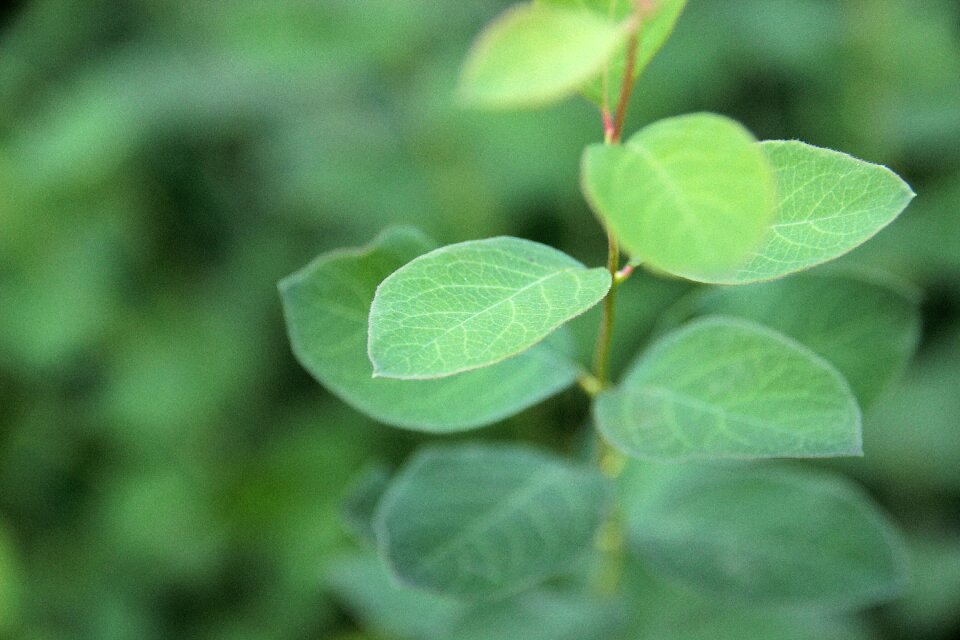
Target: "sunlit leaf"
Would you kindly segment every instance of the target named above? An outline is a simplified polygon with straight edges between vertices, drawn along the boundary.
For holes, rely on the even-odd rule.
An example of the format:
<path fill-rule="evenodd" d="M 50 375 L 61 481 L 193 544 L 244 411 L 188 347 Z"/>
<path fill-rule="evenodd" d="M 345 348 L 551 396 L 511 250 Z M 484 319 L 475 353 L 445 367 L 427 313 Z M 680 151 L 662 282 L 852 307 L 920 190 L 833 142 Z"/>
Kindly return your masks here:
<path fill-rule="evenodd" d="M 776 172 L 778 205 L 775 219 L 765 239 L 746 264 L 729 276 L 720 275 L 707 281 L 734 284 L 773 279 L 832 260 L 852 250 L 870 238 L 895 219 L 915 195 L 909 186 L 894 173 L 885 167 L 865 162 L 840 152 L 816 147 L 797 141 L 766 141 L 760 144 Z"/>
<path fill-rule="evenodd" d="M 413 260 L 386 278 L 378 288 L 369 313 L 369 353 L 375 376 L 406 379 L 436 378 L 491 365 L 528 349 L 569 320 L 595 305 L 610 288 L 610 273 L 604 268 L 589 269 L 564 253 L 537 243 L 508 236 L 456 244 L 440 248 Z"/>
<path fill-rule="evenodd" d="M 733 120 L 714 114 L 694 114 L 661 120 L 645 128 L 621 145 L 594 145 L 587 148 L 582 160 L 582 183 L 587 199 L 635 261 L 641 261 L 655 268 L 694 280 L 711 281 L 735 272 L 752 255 L 766 233 L 774 213 L 774 179 L 769 163 L 750 133 Z"/>
<path fill-rule="evenodd" d="M 307 267 L 283 280 L 280 285 L 291 343 L 295 354 L 306 369 L 328 388 L 360 411 L 391 425 L 427 431 L 456 431 L 488 424 L 513 414 L 569 386 L 576 379 L 577 367 L 550 345 L 562 343 L 561 336 L 495 366 L 439 380 L 401 381 L 372 377 L 372 368 L 367 356 L 367 316 L 377 285 L 389 274 L 410 260 L 428 251 L 432 246 L 421 234 L 408 229 L 395 229 L 384 234 L 369 247 L 353 251 L 339 251 L 321 256 Z"/>

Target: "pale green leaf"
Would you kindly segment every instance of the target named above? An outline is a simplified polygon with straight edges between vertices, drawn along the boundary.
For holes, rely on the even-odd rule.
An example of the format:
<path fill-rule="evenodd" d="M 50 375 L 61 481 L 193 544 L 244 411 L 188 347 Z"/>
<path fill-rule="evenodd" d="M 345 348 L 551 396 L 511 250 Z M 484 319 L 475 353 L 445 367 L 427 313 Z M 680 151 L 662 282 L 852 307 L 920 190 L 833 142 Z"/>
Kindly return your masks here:
<path fill-rule="evenodd" d="M 774 211 L 774 179 L 769 163 L 749 132 L 733 120 L 714 114 L 694 114 L 661 120 L 641 130 L 622 145 L 592 145 L 585 150 L 582 165 L 582 183 L 586 197 L 634 260 L 640 260 L 659 270 L 700 281 L 711 281 L 737 271 L 757 248 L 768 230 Z"/>
<path fill-rule="evenodd" d="M 641 23 L 633 72 L 634 79 L 639 76 L 662 47 L 670 35 L 688 0 L 653 0 L 654 10 Z M 618 102 L 627 57 L 625 44 L 611 58 L 604 72 L 584 85 L 581 90 L 585 97 L 599 105 L 603 104 L 604 92 L 607 96 L 607 104 L 610 108 Z M 578 8 L 593 11 L 598 14 L 616 20 L 626 20 L 633 11 L 633 1 L 626 0 L 538 0 L 539 4 L 561 7 Z"/>
<path fill-rule="evenodd" d="M 577 366 L 558 352 L 554 345 L 562 345 L 563 336 L 558 333 L 544 344 L 492 367 L 439 380 L 413 381 L 374 379 L 367 353 L 367 318 L 377 285 L 389 274 L 433 247 L 421 234 L 408 229 L 395 229 L 384 234 L 368 247 L 359 250 L 339 251 L 323 255 L 303 269 L 282 281 L 280 286 L 291 344 L 298 360 L 320 382 L 353 407 L 383 422 L 400 427 L 437 432 L 457 431 L 495 422 L 534 404 L 572 384 L 577 377 Z"/>
<path fill-rule="evenodd" d="M 744 320 L 722 317 L 710 317 L 693 322 L 663 338 L 647 351 L 618 387 L 597 397 L 594 414 L 599 430 L 616 446 L 631 456 L 648 459 L 762 458 L 775 457 L 816 457 L 861 455 L 861 422 L 859 409 L 849 387 L 833 367 L 805 347 L 776 332 Z"/>
<path fill-rule="evenodd" d="M 516 591 L 535 584 L 569 567 L 588 546 L 607 509 L 608 488 L 602 476 L 592 469 L 580 469 L 550 455 L 523 447 L 492 445 L 456 445 L 422 450 L 397 476 L 380 502 L 375 523 L 379 548 L 401 580 L 413 586 L 453 595 L 482 597 Z"/>
<path fill-rule="evenodd" d="M 764 241 L 743 266 L 731 275 L 712 278 L 709 282 L 735 284 L 774 279 L 832 260 L 852 250 L 873 236 L 897 217 L 915 195 L 909 186 L 894 173 L 885 167 L 865 162 L 840 152 L 816 147 L 797 141 L 766 141 L 760 144 L 776 172 L 778 203 L 775 219 Z"/>
<path fill-rule="evenodd" d="M 764 324 L 793 338 L 833 364 L 849 383 L 862 406 L 870 403 L 904 367 L 915 348 L 919 337 L 920 321 L 917 294 L 909 289 L 886 282 L 882 278 L 838 273 L 810 273 L 776 281 L 739 287 L 713 288 L 695 301 L 694 310 L 700 313 L 738 316 Z"/>
<path fill-rule="evenodd" d="M 648 465 L 642 470 L 635 464 L 624 480 L 626 521 L 630 543 L 657 572 L 694 590 L 723 599 L 758 605 L 783 605 L 808 608 L 851 609 L 874 604 L 897 595 L 906 584 L 904 550 L 895 530 L 868 497 L 845 479 L 825 474 L 774 467 L 683 465 Z"/>
<path fill-rule="evenodd" d="M 558 250 L 533 242 L 507 236 L 446 246 L 415 259 L 386 278 L 377 289 L 369 316 L 369 353 L 376 376 L 406 379 L 436 378 L 490 365 L 530 348 L 567 321 L 589 309 L 603 298 L 610 286 L 610 273 L 604 268 L 590 269 Z"/>
<path fill-rule="evenodd" d="M 539 105 L 574 94 L 580 86 L 598 73 L 628 35 L 628 23 L 613 21 L 602 15 L 589 11 L 526 3 L 512 7 L 490 24 L 478 38 L 465 62 L 460 85 L 460 95 L 467 103 L 487 107 L 505 107 Z"/>

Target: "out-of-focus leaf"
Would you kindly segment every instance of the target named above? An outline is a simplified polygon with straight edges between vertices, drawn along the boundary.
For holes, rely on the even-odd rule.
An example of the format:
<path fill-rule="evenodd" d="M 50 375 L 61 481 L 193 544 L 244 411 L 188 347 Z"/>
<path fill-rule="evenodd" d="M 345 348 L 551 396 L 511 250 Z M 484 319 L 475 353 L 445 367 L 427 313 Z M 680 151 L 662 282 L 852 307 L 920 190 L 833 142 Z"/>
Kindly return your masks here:
<path fill-rule="evenodd" d="M 666 576 L 695 590 L 724 600 L 808 608 L 855 609 L 892 598 L 903 590 L 907 580 L 904 550 L 895 530 L 872 502 L 852 484 L 838 477 L 771 467 L 677 465 L 646 467 L 627 476 L 625 501 L 628 534 L 637 551 Z"/>
<path fill-rule="evenodd" d="M 457 600 L 405 586 L 397 582 L 384 565 L 382 560 L 372 552 L 344 557 L 332 563 L 325 572 L 326 581 L 340 600 L 371 629 L 390 637 L 404 640 L 448 638 L 450 629 L 457 618 L 463 614 L 465 606 Z"/>
<path fill-rule="evenodd" d="M 364 469 L 354 478 L 343 500 L 343 505 L 342 509 L 345 522 L 355 535 L 364 542 L 375 545 L 376 539 L 373 523 L 373 519 L 378 503 L 389 483 L 390 476 L 388 468 L 382 464 L 375 464 Z"/>
<path fill-rule="evenodd" d="M 653 7 L 641 22 L 637 48 L 632 77 L 638 78 L 669 37 L 686 4 L 686 0 L 653 0 L 649 4 Z M 585 97 L 599 105 L 606 103 L 611 110 L 618 102 L 627 60 L 627 49 L 623 45 L 614 57 L 610 59 L 604 73 L 584 85 L 582 91 Z M 561 7 L 570 7 L 593 11 L 598 15 L 621 20 L 627 19 L 633 11 L 633 3 L 616 0 L 537 0 L 539 4 Z"/>
<path fill-rule="evenodd" d="M 537 3 L 516 5 L 492 22 L 478 38 L 465 63 L 459 92 L 466 102 L 482 106 L 499 107 L 545 103 L 574 93 L 580 85 L 596 75 L 628 35 L 630 26 L 624 22 L 617 23 L 605 15 L 577 8 L 569 8 Z"/>
<path fill-rule="evenodd" d="M 469 444 L 429 448 L 417 454 L 395 478 L 379 504 L 375 523 L 378 545 L 393 570 L 405 583 L 432 591 L 473 598 L 500 595 L 531 586 L 562 571 L 587 549 L 607 510 L 608 491 L 604 478 L 596 470 L 576 467 L 559 458 L 519 446 Z"/>
<path fill-rule="evenodd" d="M 499 602 L 479 604 L 469 610 L 454 623 L 449 637 L 459 640 L 487 640 L 491 638 L 506 640 L 603 640 L 618 636 L 624 625 L 624 612 L 616 601 L 602 601 L 595 596 L 585 592 L 540 590 L 521 594 Z"/>

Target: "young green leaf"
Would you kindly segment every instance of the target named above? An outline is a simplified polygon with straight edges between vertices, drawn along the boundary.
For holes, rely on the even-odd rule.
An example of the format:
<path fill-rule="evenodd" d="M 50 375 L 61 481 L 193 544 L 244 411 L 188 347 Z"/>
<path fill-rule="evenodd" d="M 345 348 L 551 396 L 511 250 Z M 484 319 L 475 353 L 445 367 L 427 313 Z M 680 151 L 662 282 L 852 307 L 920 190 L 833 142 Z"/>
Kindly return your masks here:
<path fill-rule="evenodd" d="M 598 73 L 628 35 L 630 24 L 625 21 L 616 22 L 594 12 L 528 3 L 512 7 L 490 24 L 478 38 L 465 63 L 461 79 L 460 94 L 466 102 L 482 107 L 509 107 L 539 105 L 576 93 L 579 86 Z"/>
<path fill-rule="evenodd" d="M 641 358 L 619 387 L 599 395 L 593 410 L 598 428 L 613 444 L 631 456 L 653 460 L 723 458 L 814 457 L 862 455 L 860 410 L 846 382 L 828 363 L 798 343 L 760 325 L 734 318 L 710 317 L 692 323 L 660 340 Z"/>
<path fill-rule="evenodd" d="M 760 144 L 776 172 L 778 203 L 775 219 L 764 241 L 745 264 L 733 274 L 707 280 L 715 283 L 738 284 L 773 279 L 832 260 L 852 250 L 870 238 L 895 219 L 915 195 L 906 183 L 886 167 L 865 162 L 839 152 L 816 147 L 797 141 L 766 141 Z"/>
<path fill-rule="evenodd" d="M 738 287 L 720 287 L 709 290 L 693 303 L 694 310 L 699 313 L 738 316 L 766 325 L 798 341 L 833 364 L 849 383 L 862 406 L 869 404 L 903 368 L 916 347 L 920 327 L 918 300 L 915 292 L 877 278 L 838 273 L 809 273 L 771 282 Z"/>
<path fill-rule="evenodd" d="M 785 605 L 794 607 L 838 609 L 864 607 L 895 596 L 905 585 L 904 551 L 896 532 L 865 494 L 841 477 L 769 467 L 685 465 L 661 465 L 639 471 L 633 468 L 624 479 L 627 528 L 631 545 L 659 572 L 695 590 L 730 600 L 738 600 L 757 605 Z"/>
<path fill-rule="evenodd" d="M 491 365 L 532 347 L 561 325 L 595 305 L 605 295 L 611 284 L 610 273 L 604 268 L 589 269 L 562 252 L 534 242 L 507 236 L 446 246 L 415 259 L 385 279 L 377 289 L 369 316 L 369 353 L 375 376 L 405 379 L 436 378 Z"/>
<path fill-rule="evenodd" d="M 635 260 L 641 260 L 656 268 L 694 280 L 711 281 L 737 271 L 756 250 L 767 231 L 774 214 L 774 182 L 772 168 L 750 133 L 737 123 L 723 116 L 703 113 L 670 118 L 647 126 L 622 145 L 592 145 L 585 150 L 582 163 L 582 185 L 589 203 Z"/>
<path fill-rule="evenodd" d="M 512 592 L 535 584 L 567 568 L 588 546 L 605 513 L 609 489 L 603 477 L 593 470 L 577 468 L 555 457 L 528 448 L 487 444 L 438 447 L 421 451 L 396 477 L 381 501 L 375 523 L 379 547 L 399 578 L 412 586 L 465 597 L 483 597 Z"/>
<path fill-rule="evenodd" d="M 338 251 L 321 256 L 305 268 L 282 281 L 280 286 L 291 344 L 298 360 L 317 380 L 356 409 L 386 423 L 399 427 L 435 432 L 459 431 L 491 423 L 513 414 L 573 384 L 578 372 L 577 366 L 556 349 L 564 337 L 560 334 L 524 353 L 491 367 L 439 380 L 403 381 L 372 378 L 372 368 L 367 356 L 367 318 L 377 285 L 390 273 L 434 246 L 421 235 L 409 229 L 394 229 L 383 234 L 368 247 L 354 251 Z"/>
<path fill-rule="evenodd" d="M 638 41 L 633 71 L 634 79 L 639 76 L 662 47 L 670 35 L 686 4 L 686 0 L 653 0 L 646 3 L 654 7 L 640 22 Z M 626 67 L 627 53 L 625 45 L 621 45 L 616 54 L 611 57 L 607 66 L 602 73 L 583 86 L 581 90 L 585 97 L 599 105 L 604 104 L 604 93 L 606 93 L 606 104 L 610 106 L 618 103 L 622 79 Z M 536 0 L 540 4 L 554 6 L 586 9 L 615 20 L 626 20 L 634 10 L 634 2 L 619 0 Z"/>

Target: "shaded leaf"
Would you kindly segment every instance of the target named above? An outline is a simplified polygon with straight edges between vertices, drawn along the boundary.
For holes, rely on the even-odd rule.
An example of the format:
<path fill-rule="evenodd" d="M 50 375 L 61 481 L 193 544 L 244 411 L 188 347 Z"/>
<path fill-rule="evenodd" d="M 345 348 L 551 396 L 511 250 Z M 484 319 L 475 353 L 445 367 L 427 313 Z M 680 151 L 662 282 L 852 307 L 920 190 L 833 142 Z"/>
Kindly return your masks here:
<path fill-rule="evenodd" d="M 759 246 L 774 215 L 774 179 L 768 161 L 750 133 L 733 120 L 714 114 L 701 113 L 669 118 L 647 126 L 622 145 L 595 144 L 587 148 L 582 159 L 582 186 L 594 211 L 605 221 L 634 261 L 641 261 L 661 270 L 694 280 L 712 281 L 736 272 Z"/>
<path fill-rule="evenodd" d="M 594 470 L 575 467 L 550 455 L 523 447 L 486 444 L 437 447 L 421 450 L 396 477 L 380 503 L 375 523 L 379 547 L 398 576 L 412 586 L 459 596 L 483 597 L 512 592 L 529 587 L 567 568 L 588 546 L 606 511 L 607 486 L 602 476 Z"/>
<path fill-rule="evenodd" d="M 509 237 L 500 237 L 445 246 L 411 261 L 385 279 L 377 289 L 369 317 L 369 353 L 375 376 L 405 379 L 417 379 L 441 377 L 494 364 L 533 346 L 561 325 L 595 305 L 610 288 L 610 274 L 605 268 L 589 269 L 560 251 L 535 242 Z"/>
<path fill-rule="evenodd" d="M 398 584 L 384 565 L 382 560 L 373 553 L 364 553 L 351 556 L 345 556 L 333 562 L 325 572 L 326 581 L 346 607 L 368 627 L 392 638 L 404 639 L 439 638 L 449 637 L 450 626 L 464 614 L 465 606 L 456 600 Z"/>
<path fill-rule="evenodd" d="M 860 411 L 846 382 L 828 363 L 798 343 L 760 325 L 733 318 L 711 317 L 695 321 L 659 340 L 640 359 L 619 386 L 598 396 L 593 412 L 599 429 L 613 444 L 629 455 L 649 459 L 818 457 L 862 454 Z"/>
<path fill-rule="evenodd" d="M 362 541 L 374 545 L 376 541 L 373 526 L 373 519 L 376 508 L 390 480 L 389 468 L 384 463 L 375 463 L 362 469 L 352 481 L 345 494 L 342 505 L 342 515 L 345 523 L 354 535 Z"/>
<path fill-rule="evenodd" d="M 324 254 L 300 271 L 283 280 L 280 286 L 291 344 L 298 360 L 319 381 L 353 407 L 383 422 L 399 427 L 438 432 L 463 430 L 491 423 L 513 414 L 567 387 L 576 380 L 577 366 L 546 343 L 493 367 L 440 380 L 402 381 L 372 378 L 372 368 L 367 356 L 367 316 L 377 285 L 389 274 L 410 260 L 430 249 L 431 245 L 421 234 L 408 229 L 395 229 L 385 233 L 365 249 Z M 550 344 L 562 344 L 562 335 Z"/>
<path fill-rule="evenodd" d="M 808 608 L 855 609 L 888 599 L 900 593 L 906 584 L 905 556 L 898 535 L 880 511 L 857 487 L 838 476 L 772 467 L 684 465 L 670 466 L 648 467 L 625 478 L 628 536 L 636 550 L 661 573 L 693 590 L 727 600 L 737 600 L 756 605 L 783 605 Z"/>
<path fill-rule="evenodd" d="M 608 600 L 604 602 L 589 594 L 572 591 L 557 591 L 544 590 L 525 593 L 509 599 L 491 604 L 483 603 L 470 610 L 452 626 L 452 632 L 449 637 L 459 640 L 487 640 L 494 638 L 501 640 L 604 640 L 616 636 L 623 626 L 624 618 L 622 609 Z"/>

